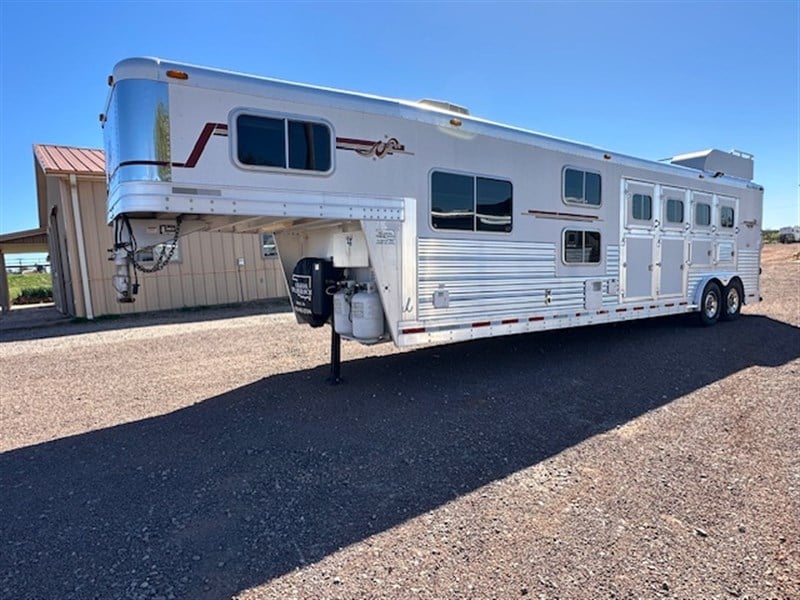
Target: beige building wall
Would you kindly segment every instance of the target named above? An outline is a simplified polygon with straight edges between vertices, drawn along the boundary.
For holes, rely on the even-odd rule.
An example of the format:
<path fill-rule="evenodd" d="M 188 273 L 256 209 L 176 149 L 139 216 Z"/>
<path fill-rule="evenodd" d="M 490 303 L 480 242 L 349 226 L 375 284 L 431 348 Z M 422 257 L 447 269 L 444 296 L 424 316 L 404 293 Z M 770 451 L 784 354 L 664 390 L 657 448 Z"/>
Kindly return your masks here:
<path fill-rule="evenodd" d="M 139 292 L 134 303 L 123 304 L 117 303 L 112 281 L 115 269 L 108 250 L 113 244 L 113 229 L 105 223 L 106 203 L 105 182 L 100 178 L 78 177 L 79 207 L 93 313 L 97 316 L 233 303 L 288 296 L 278 257 L 262 257 L 261 235 L 212 232 L 197 232 L 181 237 L 178 243 L 180 259 L 172 262 L 160 272 L 149 274 L 139 273 Z M 56 207 L 61 239 L 63 272 L 67 289 L 67 305 L 74 297 L 74 316 L 86 317 L 79 265 L 78 241 L 74 227 L 70 184 L 68 178 L 60 178 L 56 197 L 48 201 L 50 208 Z M 239 258 L 244 258 L 244 266 L 238 266 Z"/>

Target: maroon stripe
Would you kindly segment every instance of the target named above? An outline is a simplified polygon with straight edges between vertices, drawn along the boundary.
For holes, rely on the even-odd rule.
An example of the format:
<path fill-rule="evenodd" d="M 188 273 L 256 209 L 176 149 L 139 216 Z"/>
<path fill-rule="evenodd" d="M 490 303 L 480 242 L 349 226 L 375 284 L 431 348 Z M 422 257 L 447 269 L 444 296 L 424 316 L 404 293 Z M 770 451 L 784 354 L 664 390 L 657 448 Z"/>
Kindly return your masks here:
<path fill-rule="evenodd" d="M 371 146 L 375 145 L 375 141 L 355 139 L 351 138 L 344 138 L 336 137 L 336 143 L 338 144 L 342 143 L 347 144 L 355 144 L 360 145 Z"/>
<path fill-rule="evenodd" d="M 550 216 L 559 217 L 568 217 L 585 219 L 590 220 L 596 220 L 600 218 L 596 215 L 591 215 L 575 213 L 559 212 L 555 211 L 535 210 L 529 210 L 528 213 L 534 215 Z"/>
<path fill-rule="evenodd" d="M 206 123 L 195 145 L 186 162 L 183 166 L 187 168 L 194 168 L 203 152 L 212 134 L 217 126 L 215 123 Z"/>
<path fill-rule="evenodd" d="M 424 327 L 420 327 L 418 328 L 413 328 L 403 329 L 402 332 L 404 334 L 413 334 L 426 332 Z"/>

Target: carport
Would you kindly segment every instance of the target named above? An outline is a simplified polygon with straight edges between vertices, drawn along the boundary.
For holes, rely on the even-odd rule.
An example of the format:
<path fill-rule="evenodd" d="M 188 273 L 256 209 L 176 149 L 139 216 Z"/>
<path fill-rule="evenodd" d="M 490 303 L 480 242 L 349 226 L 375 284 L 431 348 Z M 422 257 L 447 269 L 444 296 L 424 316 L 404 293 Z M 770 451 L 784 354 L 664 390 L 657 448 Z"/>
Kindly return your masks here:
<path fill-rule="evenodd" d="M 49 252 L 47 232 L 47 228 L 42 227 L 35 229 L 16 232 L 0 235 L 0 271 L 2 275 L 0 279 L 0 311 L 5 312 L 10 311 L 10 303 L 8 281 L 6 269 L 5 255 L 12 254 L 45 253 Z"/>

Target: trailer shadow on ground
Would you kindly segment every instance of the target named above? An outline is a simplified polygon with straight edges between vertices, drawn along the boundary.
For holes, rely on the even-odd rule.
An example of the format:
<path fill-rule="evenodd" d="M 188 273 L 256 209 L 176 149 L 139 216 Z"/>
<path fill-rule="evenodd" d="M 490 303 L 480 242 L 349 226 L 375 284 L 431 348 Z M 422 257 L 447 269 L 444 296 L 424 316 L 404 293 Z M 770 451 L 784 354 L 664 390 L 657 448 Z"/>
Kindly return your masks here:
<path fill-rule="evenodd" d="M 753 365 L 776 367 L 799 357 L 798 329 L 765 317 L 744 315 L 739 322 L 704 329 L 675 318 L 484 340 L 344 363 L 345 385 L 326 387 L 324 367 L 274 376 L 169 414 L 0 454 L 0 597 L 149 597 L 222 598 L 265 582 L 428 511 L 488 483 L 535 464 L 579 442 Z"/>

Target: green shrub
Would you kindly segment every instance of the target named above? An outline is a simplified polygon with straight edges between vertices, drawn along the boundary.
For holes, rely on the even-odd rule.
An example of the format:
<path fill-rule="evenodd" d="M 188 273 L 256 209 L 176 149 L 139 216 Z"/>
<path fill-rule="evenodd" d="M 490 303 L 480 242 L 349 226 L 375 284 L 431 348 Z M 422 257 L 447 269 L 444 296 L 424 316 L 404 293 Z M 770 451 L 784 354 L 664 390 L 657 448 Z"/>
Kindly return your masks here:
<path fill-rule="evenodd" d="M 52 299 L 52 287 L 42 287 L 38 288 L 23 288 L 21 291 L 20 297 L 26 297 L 32 299 Z"/>
<path fill-rule="evenodd" d="M 50 273 L 27 273 L 23 274 L 8 274 L 7 279 L 9 290 L 9 299 L 11 303 L 22 303 L 16 300 L 26 294 L 31 294 L 31 290 L 45 290 L 42 292 L 33 292 L 34 297 L 33 302 L 41 302 L 43 298 L 48 298 L 52 297 L 52 279 Z"/>

